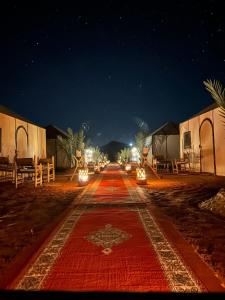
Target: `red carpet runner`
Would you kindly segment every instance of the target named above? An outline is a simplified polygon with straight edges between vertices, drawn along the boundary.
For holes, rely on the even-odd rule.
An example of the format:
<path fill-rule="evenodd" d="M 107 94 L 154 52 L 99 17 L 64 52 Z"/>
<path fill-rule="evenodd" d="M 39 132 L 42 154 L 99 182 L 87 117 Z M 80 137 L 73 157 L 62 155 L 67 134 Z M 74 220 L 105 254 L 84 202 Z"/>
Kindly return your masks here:
<path fill-rule="evenodd" d="M 105 171 L 102 178 L 85 192 L 80 203 L 71 213 L 59 229 L 43 248 L 35 259 L 22 275 L 16 284 L 16 289 L 33 290 L 94 291 L 175 291 L 198 292 L 203 289 L 170 245 L 152 218 L 148 210 L 133 186 L 129 182 L 116 167 L 111 166 Z"/>

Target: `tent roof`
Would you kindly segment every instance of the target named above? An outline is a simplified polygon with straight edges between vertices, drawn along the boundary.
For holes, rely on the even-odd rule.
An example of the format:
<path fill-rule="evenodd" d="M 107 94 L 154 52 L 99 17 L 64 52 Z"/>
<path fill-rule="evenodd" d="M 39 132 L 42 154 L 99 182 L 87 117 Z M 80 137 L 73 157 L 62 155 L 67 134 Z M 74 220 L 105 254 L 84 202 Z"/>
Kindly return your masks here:
<path fill-rule="evenodd" d="M 191 118 L 198 116 L 214 109 L 218 107 L 219 105 L 215 103 L 214 103 L 210 105 L 205 108 L 198 113 L 193 115 Z"/>
<path fill-rule="evenodd" d="M 0 113 L 2 113 L 15 118 L 19 119 L 28 123 L 30 123 L 39 127 L 43 128 L 43 126 L 40 126 L 40 125 L 25 118 L 12 111 L 7 107 L 2 105 L 0 105 Z"/>
<path fill-rule="evenodd" d="M 212 104 L 206 107 L 199 112 L 193 115 L 189 118 L 179 123 L 182 123 L 187 121 L 193 118 L 201 115 L 209 111 L 216 109 L 218 106 L 219 108 L 219 105 L 215 103 Z"/>
<path fill-rule="evenodd" d="M 51 139 L 56 139 L 59 135 L 63 137 L 64 138 L 68 136 L 67 133 L 58 127 L 54 125 L 51 124 L 45 127 L 46 129 L 46 138 Z"/>
<path fill-rule="evenodd" d="M 179 125 L 173 122 L 167 122 L 157 129 L 150 134 L 151 136 L 156 135 L 179 135 Z"/>

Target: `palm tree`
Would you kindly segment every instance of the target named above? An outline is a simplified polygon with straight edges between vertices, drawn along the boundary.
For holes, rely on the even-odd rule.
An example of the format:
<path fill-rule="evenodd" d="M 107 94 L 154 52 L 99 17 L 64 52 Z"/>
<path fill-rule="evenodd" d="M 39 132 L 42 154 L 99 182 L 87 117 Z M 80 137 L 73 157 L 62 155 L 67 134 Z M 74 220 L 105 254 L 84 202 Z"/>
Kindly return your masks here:
<path fill-rule="evenodd" d="M 96 147 L 94 147 L 92 148 L 93 152 L 93 160 L 95 164 L 97 164 L 102 161 L 102 154 L 98 146 Z"/>
<path fill-rule="evenodd" d="M 145 147 L 146 136 L 147 138 L 146 134 L 145 134 L 141 131 L 139 131 L 135 136 L 135 145 L 138 150 L 140 156 L 141 156 L 143 152 L 143 148 Z"/>
<path fill-rule="evenodd" d="M 76 133 L 75 134 L 71 128 L 68 128 L 67 131 L 67 136 L 66 138 L 62 138 L 61 136 L 56 137 L 58 138 L 60 148 L 65 152 L 66 156 L 71 168 L 75 165 L 74 156 L 77 150 L 81 151 L 82 156 L 84 153 L 84 138 L 83 129 Z"/>
<path fill-rule="evenodd" d="M 221 110 L 220 111 L 222 117 L 225 118 L 225 90 L 220 82 L 216 80 L 213 80 L 213 81 L 209 79 L 210 80 L 206 79 L 208 80 L 202 82 L 204 83 L 206 89 L 211 95 L 211 96 L 215 102 L 219 106 Z"/>
<path fill-rule="evenodd" d="M 119 152 L 117 156 L 118 156 L 118 157 L 121 161 L 123 163 L 127 163 L 129 160 L 131 156 L 131 152 L 130 148 L 125 148 L 123 149 Z"/>

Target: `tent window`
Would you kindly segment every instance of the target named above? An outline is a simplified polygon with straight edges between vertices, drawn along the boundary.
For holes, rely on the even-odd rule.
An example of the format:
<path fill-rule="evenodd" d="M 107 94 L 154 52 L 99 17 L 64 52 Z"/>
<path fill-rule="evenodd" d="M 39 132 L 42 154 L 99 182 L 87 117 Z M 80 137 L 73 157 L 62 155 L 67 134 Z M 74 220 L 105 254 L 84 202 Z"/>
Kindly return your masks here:
<path fill-rule="evenodd" d="M 2 128 L 0 128 L 0 153 L 2 150 Z"/>
<path fill-rule="evenodd" d="M 184 149 L 191 148 L 191 132 L 189 131 L 187 132 L 185 132 L 183 136 L 184 144 Z"/>

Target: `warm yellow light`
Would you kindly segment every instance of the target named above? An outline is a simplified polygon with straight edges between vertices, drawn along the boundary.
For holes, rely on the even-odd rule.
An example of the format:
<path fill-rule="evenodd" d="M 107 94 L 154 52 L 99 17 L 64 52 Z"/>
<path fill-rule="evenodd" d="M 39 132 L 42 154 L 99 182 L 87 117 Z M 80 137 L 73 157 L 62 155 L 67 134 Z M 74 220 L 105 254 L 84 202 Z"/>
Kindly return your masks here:
<path fill-rule="evenodd" d="M 125 169 L 127 172 L 131 171 L 131 164 L 126 164 Z"/>
<path fill-rule="evenodd" d="M 136 179 L 138 184 L 146 184 L 146 173 L 144 168 L 137 168 L 136 171 Z"/>
<path fill-rule="evenodd" d="M 85 149 L 85 161 L 88 165 L 88 163 L 93 161 L 93 150 L 89 148 L 87 149 Z"/>
<path fill-rule="evenodd" d="M 132 147 L 131 152 L 131 161 L 136 162 L 138 162 L 140 159 L 140 155 L 137 148 L 136 147 Z"/>
<path fill-rule="evenodd" d="M 85 169 L 80 169 L 78 172 L 78 182 L 80 186 L 83 185 L 87 184 L 88 182 L 89 177 L 88 174 L 88 168 L 83 168 Z"/>
<path fill-rule="evenodd" d="M 100 167 L 98 163 L 97 165 L 95 165 L 94 169 L 95 173 L 99 174 L 100 172 Z"/>

